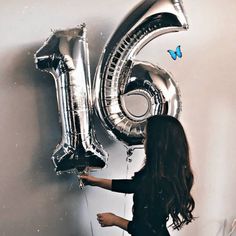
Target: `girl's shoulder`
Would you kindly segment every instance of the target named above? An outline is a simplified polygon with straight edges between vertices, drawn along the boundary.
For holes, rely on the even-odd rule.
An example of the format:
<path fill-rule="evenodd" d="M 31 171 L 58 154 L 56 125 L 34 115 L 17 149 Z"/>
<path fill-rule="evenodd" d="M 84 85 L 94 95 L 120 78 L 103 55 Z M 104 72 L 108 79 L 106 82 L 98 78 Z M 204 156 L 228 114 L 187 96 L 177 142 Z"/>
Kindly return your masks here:
<path fill-rule="evenodd" d="M 145 169 L 143 166 L 139 171 L 135 172 L 133 177 L 131 178 L 136 181 L 137 180 L 141 180 L 145 175 L 146 170 Z"/>

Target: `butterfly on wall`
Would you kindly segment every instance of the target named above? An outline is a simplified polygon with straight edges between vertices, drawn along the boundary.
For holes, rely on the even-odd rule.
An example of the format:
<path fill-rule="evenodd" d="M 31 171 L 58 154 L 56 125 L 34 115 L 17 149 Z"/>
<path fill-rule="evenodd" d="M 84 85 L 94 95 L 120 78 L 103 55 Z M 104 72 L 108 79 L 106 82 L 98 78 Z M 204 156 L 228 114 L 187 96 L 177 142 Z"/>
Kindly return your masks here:
<path fill-rule="evenodd" d="M 177 57 L 182 58 L 182 54 L 181 50 L 180 45 L 176 47 L 176 51 L 172 50 L 171 50 L 166 51 L 168 52 L 174 61 L 175 59 L 176 61 Z"/>

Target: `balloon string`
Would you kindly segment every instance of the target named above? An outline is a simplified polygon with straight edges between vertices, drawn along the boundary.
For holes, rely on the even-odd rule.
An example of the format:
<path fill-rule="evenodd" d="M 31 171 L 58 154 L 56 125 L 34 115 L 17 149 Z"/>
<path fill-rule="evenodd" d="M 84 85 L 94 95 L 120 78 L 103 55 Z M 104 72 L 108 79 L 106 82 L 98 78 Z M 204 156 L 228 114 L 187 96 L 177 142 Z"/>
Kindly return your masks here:
<path fill-rule="evenodd" d="M 132 160 L 130 156 L 133 154 L 133 150 L 132 149 L 128 149 L 127 151 L 126 164 L 126 177 L 124 178 L 128 179 L 129 168 L 129 164 Z M 126 203 L 127 201 L 126 194 L 124 194 L 124 206 L 123 213 L 125 219 L 126 213 Z M 122 236 L 124 236 L 125 232 L 125 230 L 122 231 Z"/>
<path fill-rule="evenodd" d="M 93 227 L 91 217 L 89 206 L 88 201 L 88 199 L 85 188 L 83 192 L 85 199 L 87 208 L 89 217 L 90 227 L 92 236 L 94 236 Z"/>
<path fill-rule="evenodd" d="M 230 230 L 229 236 L 233 236 L 232 235 L 236 228 L 236 219 L 234 219 L 231 227 L 231 232 Z"/>
<path fill-rule="evenodd" d="M 124 205 L 123 214 L 125 219 L 126 213 L 126 203 L 127 197 L 126 199 L 126 194 L 124 194 Z M 126 180 L 128 176 L 129 167 L 129 164 L 127 161 L 126 168 Z M 125 230 L 122 231 L 122 236 L 124 236 Z"/>

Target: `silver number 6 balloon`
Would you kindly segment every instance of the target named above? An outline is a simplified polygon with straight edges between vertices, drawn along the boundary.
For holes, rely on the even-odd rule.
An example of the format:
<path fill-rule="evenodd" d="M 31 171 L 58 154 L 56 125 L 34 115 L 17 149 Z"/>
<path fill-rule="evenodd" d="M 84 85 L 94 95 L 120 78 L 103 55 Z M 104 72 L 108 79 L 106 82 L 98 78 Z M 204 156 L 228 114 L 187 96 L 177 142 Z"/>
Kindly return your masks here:
<path fill-rule="evenodd" d="M 93 112 L 91 92 L 89 64 L 88 49 L 86 40 L 86 30 L 84 24 L 80 27 L 72 29 L 54 32 L 53 34 L 35 54 L 35 61 L 38 69 L 51 73 L 54 78 L 56 87 L 59 115 L 61 119 L 62 127 L 62 140 L 57 146 L 52 157 L 53 162 L 58 173 L 65 171 L 77 170 L 80 172 L 84 171 L 86 167 L 95 168 L 101 168 L 105 166 L 107 159 L 107 154 L 97 140 L 91 119 L 91 116 Z"/>
<path fill-rule="evenodd" d="M 181 0 L 145 0 L 140 3 L 123 21 L 113 35 L 106 46 L 100 59 L 97 69 L 95 81 L 95 94 L 97 112 L 103 124 L 111 135 L 129 146 L 142 144 L 143 132 L 147 117 L 157 114 L 166 114 L 178 117 L 181 106 L 178 89 L 174 81 L 169 73 L 163 69 L 147 62 L 136 61 L 135 57 L 138 53 L 148 42 L 154 38 L 170 32 L 177 32 L 188 28 L 187 20 L 183 8 Z M 133 115 L 126 106 L 125 101 L 125 97 L 134 95 L 139 95 L 144 97 L 148 103 L 148 108 L 145 114 L 139 116 Z"/>

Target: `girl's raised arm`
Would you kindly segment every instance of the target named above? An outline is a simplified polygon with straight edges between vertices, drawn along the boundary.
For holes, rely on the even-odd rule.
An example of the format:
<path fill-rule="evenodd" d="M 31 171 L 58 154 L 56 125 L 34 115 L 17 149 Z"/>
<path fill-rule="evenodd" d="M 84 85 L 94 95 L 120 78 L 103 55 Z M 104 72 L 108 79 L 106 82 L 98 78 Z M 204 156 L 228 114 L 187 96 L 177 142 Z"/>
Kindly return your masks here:
<path fill-rule="evenodd" d="M 81 175 L 80 177 L 84 182 L 85 185 L 88 185 L 100 187 L 104 189 L 110 190 L 115 192 L 124 193 L 134 193 L 139 184 L 138 182 L 133 180 L 134 179 L 110 179 L 98 178 L 93 176 L 87 175 Z"/>
<path fill-rule="evenodd" d="M 85 185 L 88 185 L 100 187 L 108 190 L 112 190 L 112 181 L 111 179 L 107 179 L 99 178 L 93 176 L 87 175 L 81 175 L 80 178 L 84 181 Z"/>

